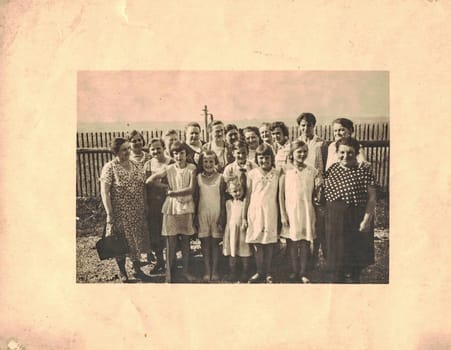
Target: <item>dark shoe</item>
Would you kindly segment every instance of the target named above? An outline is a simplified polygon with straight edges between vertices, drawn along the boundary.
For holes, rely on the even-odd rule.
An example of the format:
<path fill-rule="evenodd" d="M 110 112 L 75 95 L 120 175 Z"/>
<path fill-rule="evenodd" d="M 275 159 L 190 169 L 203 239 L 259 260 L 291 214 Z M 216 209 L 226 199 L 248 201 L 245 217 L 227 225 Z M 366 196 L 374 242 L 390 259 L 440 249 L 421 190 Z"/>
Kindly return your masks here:
<path fill-rule="evenodd" d="M 134 272 L 133 276 L 137 279 L 138 279 L 144 282 L 147 281 L 145 282 L 151 281 L 151 277 L 147 275 L 141 270 L 139 261 L 137 262 L 133 262 L 133 268 Z"/>
<path fill-rule="evenodd" d="M 161 273 L 165 271 L 165 266 L 164 262 L 158 261 L 157 261 L 156 265 L 153 267 L 152 272 L 159 273 Z"/>
<path fill-rule="evenodd" d="M 126 273 L 120 272 L 119 274 L 119 278 L 122 283 L 128 283 L 129 281 L 128 277 Z"/>
<path fill-rule="evenodd" d="M 261 283 L 265 280 L 263 275 L 261 274 L 257 273 L 253 275 L 248 281 L 248 283 Z"/>

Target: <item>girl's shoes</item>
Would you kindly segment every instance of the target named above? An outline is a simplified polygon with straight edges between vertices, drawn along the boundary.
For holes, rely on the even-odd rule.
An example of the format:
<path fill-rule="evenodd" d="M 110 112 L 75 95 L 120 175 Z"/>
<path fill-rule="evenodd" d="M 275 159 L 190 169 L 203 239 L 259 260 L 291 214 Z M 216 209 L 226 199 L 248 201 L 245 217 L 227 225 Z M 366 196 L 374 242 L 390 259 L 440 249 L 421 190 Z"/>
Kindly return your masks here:
<path fill-rule="evenodd" d="M 210 275 L 206 274 L 205 274 L 202 279 L 202 282 L 206 283 L 210 282 Z"/>
<path fill-rule="evenodd" d="M 119 274 L 119 278 L 122 283 L 128 283 L 129 281 L 127 274 L 125 273 L 120 272 Z"/>
<path fill-rule="evenodd" d="M 257 273 L 253 275 L 248 281 L 248 283 L 262 283 L 265 279 L 263 275 L 259 273 Z"/>
<path fill-rule="evenodd" d="M 311 283 L 309 279 L 305 276 L 301 276 L 301 281 L 303 284 L 307 284 Z"/>
<path fill-rule="evenodd" d="M 270 275 L 269 274 L 266 278 L 266 283 L 268 284 L 272 284 L 273 282 L 273 277 Z"/>

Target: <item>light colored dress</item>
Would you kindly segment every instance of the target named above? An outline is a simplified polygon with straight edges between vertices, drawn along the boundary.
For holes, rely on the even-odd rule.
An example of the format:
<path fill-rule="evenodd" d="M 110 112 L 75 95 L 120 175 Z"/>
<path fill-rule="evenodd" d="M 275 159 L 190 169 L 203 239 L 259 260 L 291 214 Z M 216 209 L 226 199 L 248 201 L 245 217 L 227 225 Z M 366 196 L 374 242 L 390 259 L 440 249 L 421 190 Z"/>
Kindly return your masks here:
<path fill-rule="evenodd" d="M 318 170 L 308 165 L 302 170 L 292 167 L 286 170 L 285 181 L 285 203 L 289 224 L 289 228 L 283 228 L 280 236 L 294 241 L 305 240 L 312 242 L 316 238 L 315 229 L 315 210 L 312 201 L 315 179 L 318 174 Z"/>
<path fill-rule="evenodd" d="M 218 230 L 218 221 L 220 216 L 221 206 L 221 183 L 222 175 L 218 174 L 212 184 L 207 184 L 203 179 L 205 175 L 199 174 L 198 177 L 199 195 L 198 216 L 199 226 L 198 237 L 201 238 L 211 237 L 216 238 L 222 238 L 223 233 Z"/>
<path fill-rule="evenodd" d="M 172 197 L 167 196 L 164 203 L 161 211 L 163 215 L 162 236 L 173 236 L 178 234 L 189 235 L 194 234 L 193 219 L 193 214 L 195 210 L 193 196 L 191 195 Z M 186 167 L 181 169 L 175 164 L 169 165 L 167 168 L 167 177 L 169 189 L 176 191 L 188 187 L 192 180 L 193 172 L 195 171 L 195 167 L 193 164 L 187 163 Z"/>
<path fill-rule="evenodd" d="M 275 154 L 275 165 L 277 169 L 285 168 L 285 167 L 287 163 L 291 147 L 291 144 L 288 140 L 284 145 L 280 145 L 276 144 L 276 148 L 277 150 Z"/>
<path fill-rule="evenodd" d="M 244 202 L 240 200 L 227 200 L 226 205 L 227 221 L 224 234 L 223 243 L 223 253 L 225 256 L 240 257 L 247 257 L 251 256 L 251 250 L 250 245 L 246 243 L 246 232 L 242 228 L 242 223 Z"/>
<path fill-rule="evenodd" d="M 273 168 L 266 174 L 259 168 L 249 171 L 248 178 L 252 184 L 252 189 L 248 211 L 248 227 L 246 235 L 246 243 L 258 243 L 265 244 L 276 243 L 278 238 L 278 208 L 277 199 L 280 171 Z"/>
<path fill-rule="evenodd" d="M 114 225 L 119 232 L 124 232 L 130 251 L 128 255 L 132 260 L 139 260 L 140 254 L 148 252 L 150 245 L 146 219 L 145 216 L 145 199 L 144 195 L 145 187 L 144 183 L 145 179 L 144 173 L 141 166 L 137 163 L 130 161 L 130 170 L 126 170 L 117 159 L 113 160 L 105 164 L 101 172 L 100 181 L 110 185 L 110 193 L 113 215 Z"/>

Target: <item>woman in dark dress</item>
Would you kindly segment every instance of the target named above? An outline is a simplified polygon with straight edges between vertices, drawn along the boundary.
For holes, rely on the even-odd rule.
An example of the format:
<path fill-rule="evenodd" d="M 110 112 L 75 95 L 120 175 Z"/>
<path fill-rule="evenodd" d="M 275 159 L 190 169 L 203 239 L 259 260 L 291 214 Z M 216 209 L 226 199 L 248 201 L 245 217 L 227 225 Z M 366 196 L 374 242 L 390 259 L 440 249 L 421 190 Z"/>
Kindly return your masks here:
<path fill-rule="evenodd" d="M 331 278 L 331 282 L 338 283 L 345 281 L 345 275 L 349 273 L 353 282 L 359 283 L 361 270 L 367 266 L 374 263 L 374 229 L 373 225 L 376 199 L 376 184 L 374 176 L 370 167 L 358 167 L 357 157 L 360 147 L 358 141 L 350 137 L 344 137 L 336 142 L 336 149 L 338 161 L 330 166 L 326 173 L 325 180 L 326 218 L 327 265 Z"/>

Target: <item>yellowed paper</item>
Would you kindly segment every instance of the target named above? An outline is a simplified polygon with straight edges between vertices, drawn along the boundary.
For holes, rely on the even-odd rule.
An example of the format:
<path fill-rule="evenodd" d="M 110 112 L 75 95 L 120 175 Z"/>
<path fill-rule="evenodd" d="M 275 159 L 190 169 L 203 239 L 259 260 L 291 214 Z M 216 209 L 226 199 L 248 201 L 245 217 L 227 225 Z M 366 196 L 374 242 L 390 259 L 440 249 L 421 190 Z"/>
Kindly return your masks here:
<path fill-rule="evenodd" d="M 35 349 L 212 348 L 315 349 L 448 348 L 451 343 L 447 311 L 450 307 L 448 252 L 450 170 L 447 153 L 450 69 L 449 38 L 451 4 L 445 1 L 385 2 L 332 2 L 267 1 L 259 4 L 248 2 L 145 2 L 127 1 L 93 2 L 58 2 L 2 1 L 0 105 L 2 134 L 1 207 L 1 295 L 0 347 Z M 390 285 L 284 285 L 280 286 L 202 285 L 81 285 L 75 283 L 75 137 L 77 118 L 77 71 L 121 71 L 128 70 L 377 70 L 390 72 L 391 173 Z"/>

